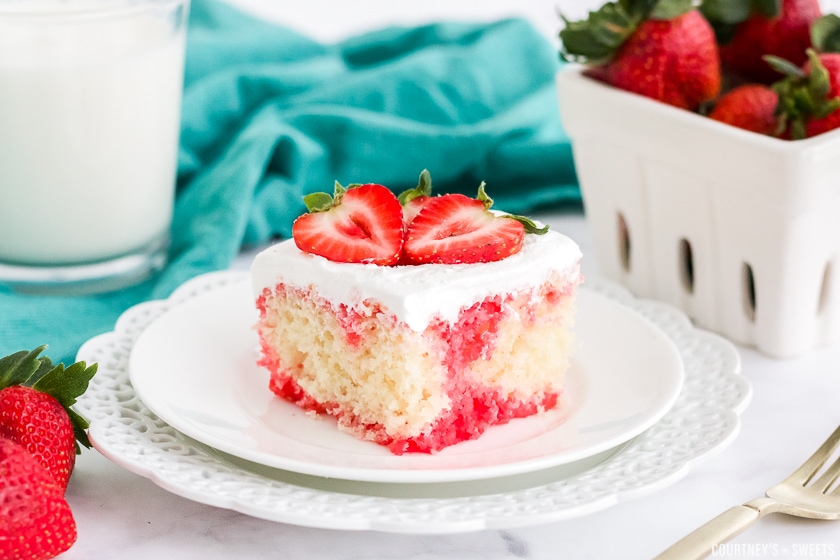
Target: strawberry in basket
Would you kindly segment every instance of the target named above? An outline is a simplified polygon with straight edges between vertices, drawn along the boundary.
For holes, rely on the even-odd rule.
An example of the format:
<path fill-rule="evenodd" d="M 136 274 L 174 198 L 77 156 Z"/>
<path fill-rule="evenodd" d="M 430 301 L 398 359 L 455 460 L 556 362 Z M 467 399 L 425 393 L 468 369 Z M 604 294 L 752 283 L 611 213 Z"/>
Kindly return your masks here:
<path fill-rule="evenodd" d="M 812 46 L 810 31 L 812 25 L 821 15 L 819 0 L 704 0 L 700 9 L 714 27 L 720 46 L 720 53 L 723 69 L 745 80 L 767 84 L 777 81 L 780 76 L 762 57 L 769 55 L 785 59 L 799 67 L 807 61 L 806 50 Z"/>
<path fill-rule="evenodd" d="M 779 99 L 778 93 L 771 87 L 761 84 L 744 84 L 729 91 L 720 98 L 709 114 L 709 118 L 740 128 L 761 134 L 773 136 L 780 136 L 784 134 L 786 123 L 776 111 Z"/>
<path fill-rule="evenodd" d="M 809 138 L 840 127 L 840 70 L 840 53 L 825 53 L 819 54 L 812 49 L 807 50 L 808 60 L 802 67 L 798 67 L 783 59 L 768 57 L 768 61 L 778 70 L 786 75 L 785 79 L 774 85 L 780 96 L 780 102 L 777 112 L 789 122 L 790 133 L 793 139 Z"/>
<path fill-rule="evenodd" d="M 583 21 L 571 22 L 564 18 L 565 26 L 560 35 L 563 45 L 561 53 L 564 59 L 587 64 L 589 76 L 619 88 L 652 98 L 680 108 L 695 110 L 704 102 L 714 99 L 719 93 L 721 84 L 719 54 L 714 32 L 710 24 L 689 0 L 618 0 L 606 4 Z"/>
<path fill-rule="evenodd" d="M 809 138 L 840 127 L 840 53 L 819 53 L 809 48 L 807 52 L 808 61 L 801 67 L 781 58 L 769 56 L 765 57 L 768 64 L 785 77 L 771 86 L 748 84 L 737 87 L 721 97 L 709 115 L 713 119 L 756 132 L 787 139 L 800 139 Z"/>

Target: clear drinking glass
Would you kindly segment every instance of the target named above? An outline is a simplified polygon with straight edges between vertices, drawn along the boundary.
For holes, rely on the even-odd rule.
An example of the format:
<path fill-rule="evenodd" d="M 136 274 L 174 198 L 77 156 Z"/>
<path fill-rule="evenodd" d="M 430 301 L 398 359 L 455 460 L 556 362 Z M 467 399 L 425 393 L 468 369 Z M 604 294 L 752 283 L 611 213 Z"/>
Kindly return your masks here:
<path fill-rule="evenodd" d="M 186 27 L 189 0 L 0 0 L 0 284 L 22 292 L 51 293 L 84 293 L 114 290 L 143 280 L 165 265 L 173 207 L 178 149 Z"/>

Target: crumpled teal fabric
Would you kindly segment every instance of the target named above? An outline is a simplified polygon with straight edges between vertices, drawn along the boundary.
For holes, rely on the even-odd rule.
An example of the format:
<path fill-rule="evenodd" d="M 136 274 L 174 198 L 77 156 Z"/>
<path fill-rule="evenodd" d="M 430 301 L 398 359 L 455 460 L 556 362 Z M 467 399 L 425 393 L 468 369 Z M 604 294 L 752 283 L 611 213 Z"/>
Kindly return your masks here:
<path fill-rule="evenodd" d="M 160 275 L 138 286 L 114 293 L 80 297 L 25 296 L 0 290 L 0 356 L 48 343 L 47 354 L 55 361 L 72 362 L 80 345 L 91 336 L 111 330 L 119 314 L 132 305 L 150 299 L 164 298 L 185 281 L 199 274 L 227 268 L 243 246 L 259 245 L 290 234 L 293 219 L 305 210 L 301 196 L 314 191 L 332 192 L 334 183 L 378 182 L 398 191 L 415 186 L 421 170 L 429 169 L 436 193 L 461 192 L 474 196 L 483 180 L 497 208 L 520 214 L 580 200 L 569 141 L 560 124 L 553 78 L 561 63 L 549 42 L 524 21 L 516 19 L 480 24 L 442 23 L 413 28 L 388 28 L 332 44 L 322 44 L 283 27 L 249 16 L 217 0 L 193 0 L 189 24 L 177 197 L 169 264 Z"/>

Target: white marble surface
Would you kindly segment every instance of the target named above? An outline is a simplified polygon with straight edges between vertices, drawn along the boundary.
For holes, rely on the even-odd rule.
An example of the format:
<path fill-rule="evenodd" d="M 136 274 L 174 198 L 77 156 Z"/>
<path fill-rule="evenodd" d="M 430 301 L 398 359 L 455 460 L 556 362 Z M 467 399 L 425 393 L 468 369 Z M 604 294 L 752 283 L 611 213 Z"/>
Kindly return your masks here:
<path fill-rule="evenodd" d="M 742 415 L 742 432 L 726 450 L 702 463 L 674 484 L 652 495 L 632 500 L 586 516 L 552 524 L 499 531 L 424 536 L 313 529 L 270 522 L 196 503 L 169 493 L 152 481 L 121 469 L 94 451 L 82 453 L 67 492 L 78 525 L 79 541 L 61 558 L 118 560 L 299 558 L 304 559 L 437 559 L 480 560 L 508 558 L 547 559 L 619 559 L 650 558 L 689 531 L 730 506 L 758 497 L 802 462 L 840 422 L 840 346 L 816 350 L 800 359 L 781 361 L 771 360 L 749 349 L 741 349 L 743 373 L 755 389 L 752 402 Z M 424 4 L 370 0 L 348 3 L 320 0 L 295 3 L 294 13 L 284 9 L 293 3 L 236 0 L 237 4 L 268 18 L 284 21 L 326 40 L 402 19 L 407 23 L 451 16 L 489 19 L 504 14 L 523 13 L 550 37 L 556 32 L 553 1 L 480 0 L 451 2 L 428 0 Z M 840 558 L 840 523 L 809 521 L 771 514 L 712 556 L 720 558 Z M 585 254 L 584 273 L 597 275 L 597 263 L 583 216 L 572 213 L 540 217 L 579 242 Z M 588 1 L 567 0 L 568 9 L 579 11 Z M 248 255 L 241 257 L 236 266 L 245 266 Z M 312 14 L 330 14 L 317 20 Z"/>

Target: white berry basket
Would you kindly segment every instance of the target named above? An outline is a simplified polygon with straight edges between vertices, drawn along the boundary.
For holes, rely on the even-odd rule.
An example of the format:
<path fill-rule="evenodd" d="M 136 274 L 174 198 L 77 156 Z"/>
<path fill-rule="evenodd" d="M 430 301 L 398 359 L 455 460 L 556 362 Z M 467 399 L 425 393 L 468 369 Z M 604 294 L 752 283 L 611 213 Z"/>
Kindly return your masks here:
<path fill-rule="evenodd" d="M 686 111 L 596 82 L 582 74 L 582 67 L 570 65 L 557 74 L 562 122 L 572 141 L 575 163 L 601 275 L 621 283 L 641 297 L 661 300 L 682 309 L 700 326 L 778 358 L 793 358 L 813 348 L 840 340 L 840 130 L 793 143 L 744 131 Z"/>

